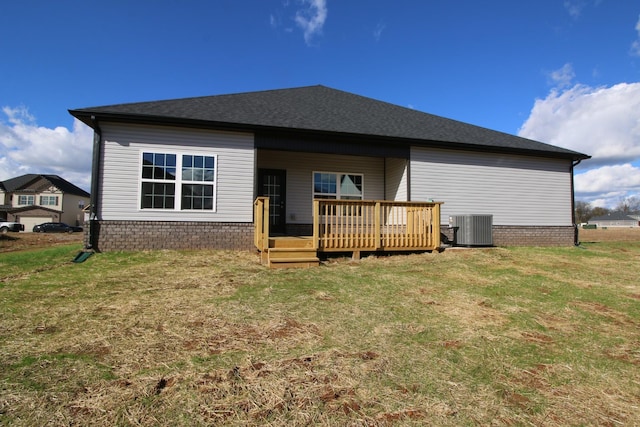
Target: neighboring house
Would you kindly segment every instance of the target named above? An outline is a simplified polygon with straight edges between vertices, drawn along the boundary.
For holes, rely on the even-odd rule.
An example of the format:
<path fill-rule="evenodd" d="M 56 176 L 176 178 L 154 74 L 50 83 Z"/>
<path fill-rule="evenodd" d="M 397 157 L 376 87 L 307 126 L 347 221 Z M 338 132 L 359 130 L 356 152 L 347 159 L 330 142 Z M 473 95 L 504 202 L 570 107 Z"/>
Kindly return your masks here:
<path fill-rule="evenodd" d="M 314 198 L 334 199 L 444 202 L 441 208 L 442 231 L 446 233 L 449 215 L 466 214 L 493 214 L 493 236 L 495 245 L 571 245 L 576 241 L 573 220 L 573 167 L 588 155 L 425 113 L 322 86 L 116 105 L 70 110 L 71 114 L 95 130 L 90 243 L 97 250 L 164 248 L 253 248 L 254 201 L 258 195 L 271 197 L 271 232 L 302 235 L 312 234 Z"/>
<path fill-rule="evenodd" d="M 615 227 L 640 227 L 640 221 L 632 216 L 625 214 L 621 212 L 611 212 L 610 214 L 594 217 L 589 219 L 588 224 L 596 225 L 598 228 Z"/>
<path fill-rule="evenodd" d="M 90 197 L 89 193 L 60 177 L 56 175 L 44 174 L 27 174 L 0 182 L 0 214 L 8 221 L 19 222 L 25 226 L 25 231 L 31 231 L 34 225 L 46 222 L 64 222 L 71 225 L 82 225 L 84 219 L 82 211 L 89 203 Z"/>

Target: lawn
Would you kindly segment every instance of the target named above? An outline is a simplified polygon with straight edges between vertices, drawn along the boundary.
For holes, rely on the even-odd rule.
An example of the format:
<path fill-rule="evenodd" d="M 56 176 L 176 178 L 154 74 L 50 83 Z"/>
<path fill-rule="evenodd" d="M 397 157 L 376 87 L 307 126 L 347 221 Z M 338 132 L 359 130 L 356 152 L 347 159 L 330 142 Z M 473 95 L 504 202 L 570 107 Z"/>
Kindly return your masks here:
<path fill-rule="evenodd" d="M 23 425 L 346 425 L 638 425 L 640 416 L 640 241 L 612 242 L 590 238 L 578 248 L 493 248 L 365 258 L 359 261 L 336 257 L 312 269 L 270 270 L 263 267 L 254 253 L 221 251 L 156 251 L 96 254 L 81 264 L 70 262 L 81 247 L 76 244 L 0 253 L 0 424 Z"/>

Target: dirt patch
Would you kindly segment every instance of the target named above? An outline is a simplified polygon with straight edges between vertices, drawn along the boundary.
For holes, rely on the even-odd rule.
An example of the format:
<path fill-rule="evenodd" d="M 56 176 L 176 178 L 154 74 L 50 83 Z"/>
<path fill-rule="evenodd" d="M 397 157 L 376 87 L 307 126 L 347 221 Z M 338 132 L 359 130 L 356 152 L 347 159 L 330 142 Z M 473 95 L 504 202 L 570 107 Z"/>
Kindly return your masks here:
<path fill-rule="evenodd" d="M 0 253 L 37 249 L 55 246 L 71 244 L 82 244 L 84 233 L 43 233 L 22 232 L 18 233 L 14 233 L 0 234 Z"/>

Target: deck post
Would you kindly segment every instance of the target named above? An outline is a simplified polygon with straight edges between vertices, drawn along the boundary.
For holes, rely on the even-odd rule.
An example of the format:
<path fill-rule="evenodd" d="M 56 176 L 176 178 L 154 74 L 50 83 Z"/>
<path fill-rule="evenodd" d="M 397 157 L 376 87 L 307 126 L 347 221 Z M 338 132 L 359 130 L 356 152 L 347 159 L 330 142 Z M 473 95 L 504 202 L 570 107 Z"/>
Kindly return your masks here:
<path fill-rule="evenodd" d="M 440 203 L 435 203 L 432 209 L 432 231 L 431 233 L 433 237 L 433 246 L 438 249 L 441 245 L 440 226 L 441 213 L 440 215 L 440 207 L 441 207 Z"/>
<path fill-rule="evenodd" d="M 269 245 L 269 239 L 270 217 L 270 200 L 267 196 L 264 201 L 262 218 L 263 216 L 263 239 L 262 243 L 263 251 L 268 251 Z"/>
<path fill-rule="evenodd" d="M 320 201 L 314 198 L 313 203 L 313 248 L 317 250 L 319 247 L 320 225 Z"/>
<path fill-rule="evenodd" d="M 264 265 L 267 263 L 269 244 L 269 197 L 258 197 L 254 202 L 254 244 L 261 253 L 261 261 Z"/>
<path fill-rule="evenodd" d="M 382 241 L 381 218 L 381 205 L 380 201 L 376 201 L 374 208 L 374 231 L 375 245 L 375 249 L 378 250 L 382 248 Z"/>

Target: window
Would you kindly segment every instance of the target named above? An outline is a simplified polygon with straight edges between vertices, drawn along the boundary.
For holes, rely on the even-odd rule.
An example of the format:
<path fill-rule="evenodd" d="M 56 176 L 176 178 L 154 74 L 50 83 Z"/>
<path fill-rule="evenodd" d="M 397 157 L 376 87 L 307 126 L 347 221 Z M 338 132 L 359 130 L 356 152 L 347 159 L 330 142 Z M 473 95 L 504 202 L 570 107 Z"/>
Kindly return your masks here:
<path fill-rule="evenodd" d="M 34 205 L 35 203 L 35 196 L 33 195 L 19 195 L 18 200 L 18 205 Z"/>
<path fill-rule="evenodd" d="M 142 157 L 141 209 L 194 210 L 214 210 L 215 204 L 215 170 L 217 157 L 213 156 L 195 155 L 184 155 L 143 152 Z"/>
<path fill-rule="evenodd" d="M 176 157 L 177 158 L 176 154 L 150 153 L 145 152 L 142 156 L 142 181 L 141 209 L 175 209 L 175 204 Z"/>
<path fill-rule="evenodd" d="M 348 174 L 325 172 L 314 172 L 313 182 L 314 188 L 314 198 L 334 199 L 363 200 L 363 175 L 359 174 Z"/>
<path fill-rule="evenodd" d="M 40 196 L 40 205 L 43 206 L 57 206 L 58 204 L 58 196 Z"/>
<path fill-rule="evenodd" d="M 210 156 L 182 155 L 182 196 L 181 209 L 186 210 L 213 210 L 214 193 L 215 158 Z"/>

